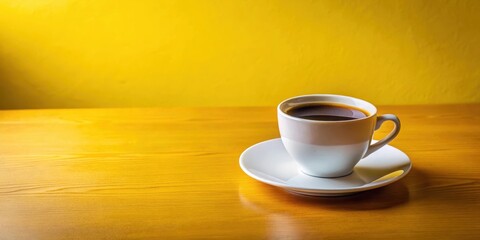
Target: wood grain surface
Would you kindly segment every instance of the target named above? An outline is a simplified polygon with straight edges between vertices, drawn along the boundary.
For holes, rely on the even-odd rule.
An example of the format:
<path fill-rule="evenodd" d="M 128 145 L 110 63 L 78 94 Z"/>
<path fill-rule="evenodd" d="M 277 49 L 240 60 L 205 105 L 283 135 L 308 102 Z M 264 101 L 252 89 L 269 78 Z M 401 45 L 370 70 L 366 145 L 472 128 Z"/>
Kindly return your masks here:
<path fill-rule="evenodd" d="M 407 153 L 413 161 L 413 170 L 405 179 L 386 187 L 346 197 L 334 198 L 310 198 L 294 196 L 276 188 L 255 181 L 242 172 L 237 162 L 241 152 L 252 144 L 279 136 L 274 107 L 244 108 L 173 108 L 151 109 L 80 109 L 0 111 L 0 239 L 166 239 L 170 238 L 270 239 L 480 239 L 480 105 L 468 105 L 408 106 L 379 107 L 379 113 L 396 113 L 402 121 L 402 132 L 391 144 Z M 380 138 L 390 131 L 391 125 L 385 124 L 374 138 Z"/>

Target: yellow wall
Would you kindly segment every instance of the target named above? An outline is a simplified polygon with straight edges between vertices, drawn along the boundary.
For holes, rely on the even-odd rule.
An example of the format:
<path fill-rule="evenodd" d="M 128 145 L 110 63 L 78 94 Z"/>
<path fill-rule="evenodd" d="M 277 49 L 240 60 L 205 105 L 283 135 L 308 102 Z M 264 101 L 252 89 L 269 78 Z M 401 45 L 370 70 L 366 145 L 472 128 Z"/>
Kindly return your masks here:
<path fill-rule="evenodd" d="M 213 1 L 59 0 L 0 0 L 0 108 L 155 106 L 272 105 L 289 96 L 310 93 L 334 93 L 352 95 L 380 104 L 449 103 L 466 102 L 480 102 L 480 1 L 421 1 L 417 0 L 381 1 L 319 1 L 225 0 Z"/>

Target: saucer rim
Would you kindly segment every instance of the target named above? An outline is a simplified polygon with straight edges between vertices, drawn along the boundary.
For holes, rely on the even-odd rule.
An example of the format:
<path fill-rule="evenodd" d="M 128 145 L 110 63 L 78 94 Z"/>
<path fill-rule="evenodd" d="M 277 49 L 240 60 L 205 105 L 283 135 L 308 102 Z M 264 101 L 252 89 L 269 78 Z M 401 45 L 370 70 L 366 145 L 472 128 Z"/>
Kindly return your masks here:
<path fill-rule="evenodd" d="M 277 182 L 272 181 L 267 179 L 263 179 L 248 170 L 244 163 L 244 156 L 251 148 L 255 148 L 258 145 L 273 141 L 281 141 L 281 138 L 275 138 L 256 143 L 243 151 L 239 158 L 239 164 L 243 172 L 249 176 L 256 180 L 264 183 L 270 185 L 282 188 L 286 190 L 292 190 L 298 192 L 322 193 L 325 194 L 352 193 L 365 191 L 383 187 L 389 185 L 398 181 L 407 175 L 411 170 L 413 166 L 412 162 L 408 155 L 399 149 L 395 147 L 388 144 L 384 146 L 389 146 L 401 152 L 408 159 L 409 163 L 408 167 L 401 169 L 405 171 L 399 176 L 382 181 L 375 184 L 371 184 L 374 182 L 371 182 L 361 186 L 352 187 L 348 188 L 328 189 L 316 188 L 301 188 L 293 187 Z M 378 140 L 372 140 L 373 143 Z M 299 174 L 305 174 L 300 172 L 299 172 Z"/>

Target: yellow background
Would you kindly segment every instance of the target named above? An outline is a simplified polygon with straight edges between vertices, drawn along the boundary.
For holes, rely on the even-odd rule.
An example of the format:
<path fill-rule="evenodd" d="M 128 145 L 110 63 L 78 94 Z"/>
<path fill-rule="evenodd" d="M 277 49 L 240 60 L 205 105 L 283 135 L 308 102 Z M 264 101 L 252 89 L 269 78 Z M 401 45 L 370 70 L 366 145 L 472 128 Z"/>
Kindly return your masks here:
<path fill-rule="evenodd" d="M 274 105 L 283 99 L 295 95 L 313 93 L 333 93 L 350 95 L 366 99 L 376 104 L 402 104 L 480 102 L 480 1 L 293 1 L 241 1 L 225 0 L 217 1 L 49 0 L 0 0 L 0 108 L 87 107 L 164 106 L 235 106 Z"/>

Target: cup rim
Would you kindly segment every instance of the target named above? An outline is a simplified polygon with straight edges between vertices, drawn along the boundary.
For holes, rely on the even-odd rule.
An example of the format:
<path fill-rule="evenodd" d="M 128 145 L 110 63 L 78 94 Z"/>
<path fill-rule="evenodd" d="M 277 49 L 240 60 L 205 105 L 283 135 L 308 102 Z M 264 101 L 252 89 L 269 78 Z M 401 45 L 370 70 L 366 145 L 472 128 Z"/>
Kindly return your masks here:
<path fill-rule="evenodd" d="M 377 108 L 371 103 L 361 99 L 349 96 L 344 95 L 332 94 L 307 94 L 305 95 L 301 95 L 288 98 L 279 103 L 277 107 L 277 112 L 283 116 L 290 119 L 303 122 L 318 123 L 333 124 L 353 122 L 361 121 L 372 118 L 372 117 L 376 116 L 377 112 Z M 374 111 L 369 113 L 367 117 L 349 120 L 333 121 L 313 120 L 301 118 L 289 115 L 282 110 L 281 107 L 285 103 L 294 99 L 309 97 L 316 97 L 314 96 L 323 97 L 337 97 L 344 98 L 353 99 L 356 101 L 363 102 L 363 103 L 371 106 Z M 349 104 L 345 104 L 343 105 L 347 105 Z"/>

